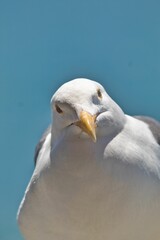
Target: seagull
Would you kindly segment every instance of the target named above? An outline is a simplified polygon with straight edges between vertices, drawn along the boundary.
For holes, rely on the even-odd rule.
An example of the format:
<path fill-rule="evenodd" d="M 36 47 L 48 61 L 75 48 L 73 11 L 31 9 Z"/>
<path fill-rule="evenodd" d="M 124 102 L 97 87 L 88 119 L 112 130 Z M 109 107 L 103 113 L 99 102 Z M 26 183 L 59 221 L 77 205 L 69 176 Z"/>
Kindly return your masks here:
<path fill-rule="evenodd" d="M 51 100 L 52 118 L 52 123 L 45 133 L 37 146 L 35 156 L 35 168 L 19 208 L 17 216 L 19 226 L 23 236 L 27 240 L 136 240 L 160 240 L 160 123 L 152 118 L 144 116 L 130 116 L 124 113 L 118 105 L 106 92 L 102 85 L 92 80 L 78 78 L 64 84 L 56 91 Z"/>

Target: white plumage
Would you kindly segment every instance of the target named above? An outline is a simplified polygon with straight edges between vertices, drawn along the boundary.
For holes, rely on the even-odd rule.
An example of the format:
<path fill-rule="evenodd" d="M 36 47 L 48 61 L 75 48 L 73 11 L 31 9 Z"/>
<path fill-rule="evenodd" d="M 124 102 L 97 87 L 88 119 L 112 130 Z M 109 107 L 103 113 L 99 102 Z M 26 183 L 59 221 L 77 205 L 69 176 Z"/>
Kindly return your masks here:
<path fill-rule="evenodd" d="M 38 149 L 36 165 L 34 172 L 26 191 L 18 212 L 18 220 L 20 228 L 26 240 L 145 240 L 160 240 L 160 146 L 151 130 L 146 122 L 124 114 L 120 107 L 110 98 L 101 85 L 96 82 L 85 79 L 76 79 L 65 84 L 55 93 L 51 101 L 53 116 L 53 120 L 51 129 L 41 143 L 41 149 Z M 156 129 L 160 131 L 160 127 L 158 122 L 156 122 Z"/>

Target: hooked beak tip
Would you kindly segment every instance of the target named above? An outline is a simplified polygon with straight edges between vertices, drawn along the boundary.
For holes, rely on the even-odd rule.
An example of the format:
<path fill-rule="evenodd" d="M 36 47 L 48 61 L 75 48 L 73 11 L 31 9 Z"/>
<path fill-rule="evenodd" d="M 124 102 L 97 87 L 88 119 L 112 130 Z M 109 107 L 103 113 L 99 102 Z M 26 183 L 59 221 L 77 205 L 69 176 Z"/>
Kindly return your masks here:
<path fill-rule="evenodd" d="M 96 143 L 97 139 L 95 134 L 92 138 L 93 142 Z"/>

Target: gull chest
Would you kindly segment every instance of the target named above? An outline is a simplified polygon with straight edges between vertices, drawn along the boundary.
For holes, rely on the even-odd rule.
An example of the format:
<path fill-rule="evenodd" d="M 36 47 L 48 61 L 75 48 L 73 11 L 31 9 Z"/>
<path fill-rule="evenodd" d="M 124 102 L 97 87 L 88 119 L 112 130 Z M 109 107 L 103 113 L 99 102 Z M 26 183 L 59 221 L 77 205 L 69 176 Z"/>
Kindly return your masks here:
<path fill-rule="evenodd" d="M 120 239 L 133 240 L 137 239 L 142 240 L 144 239 L 149 240 L 153 236 L 158 240 L 157 236 L 160 232 L 157 222 L 160 221 L 160 209 L 159 200 L 160 202 L 159 186 L 157 182 L 151 179 L 148 180 L 148 176 L 138 169 L 130 167 L 112 158 L 104 158 L 104 146 L 102 141 L 99 147 L 91 143 L 86 144 L 82 146 L 77 142 L 73 142 L 72 144 L 68 143 L 61 145 L 56 149 L 50 164 L 41 175 L 33 188 L 31 203 L 34 207 L 30 207 L 33 225 L 40 231 L 39 239 L 53 239 L 48 236 L 55 236 L 55 240 L 101 240 L 108 239 L 115 240 Z M 145 224 L 146 231 L 141 230 Z M 155 221 L 155 224 L 151 226 L 151 221 Z M 41 233 L 41 227 L 43 230 Z"/>

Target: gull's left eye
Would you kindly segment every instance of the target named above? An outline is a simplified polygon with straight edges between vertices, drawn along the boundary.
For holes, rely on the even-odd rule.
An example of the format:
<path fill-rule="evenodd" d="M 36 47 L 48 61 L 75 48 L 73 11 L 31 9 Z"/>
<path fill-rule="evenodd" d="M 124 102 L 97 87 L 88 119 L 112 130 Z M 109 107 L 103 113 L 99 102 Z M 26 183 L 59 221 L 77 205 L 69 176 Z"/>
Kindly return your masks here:
<path fill-rule="evenodd" d="M 97 89 L 97 94 L 100 99 L 102 99 L 102 94 L 100 89 Z"/>
<path fill-rule="evenodd" d="M 55 107 L 56 111 L 60 114 L 63 113 L 62 109 L 56 104 L 55 103 Z"/>

